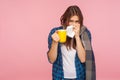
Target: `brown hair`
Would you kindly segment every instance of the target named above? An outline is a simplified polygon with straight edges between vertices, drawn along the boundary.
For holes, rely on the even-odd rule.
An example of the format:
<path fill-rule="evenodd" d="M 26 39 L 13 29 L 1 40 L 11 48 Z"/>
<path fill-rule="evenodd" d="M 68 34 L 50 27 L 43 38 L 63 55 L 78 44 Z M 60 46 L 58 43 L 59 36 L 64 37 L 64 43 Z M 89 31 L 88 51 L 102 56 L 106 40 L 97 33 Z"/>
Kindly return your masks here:
<path fill-rule="evenodd" d="M 62 15 L 60 19 L 61 23 L 62 27 L 63 25 L 63 28 L 67 29 L 65 28 L 67 27 L 71 17 L 75 15 L 78 16 L 80 25 L 81 27 L 83 24 L 83 16 L 81 11 L 79 7 L 75 5 L 71 6 L 69 6 L 66 10 L 64 14 Z M 69 46 L 70 50 L 72 46 L 75 50 L 76 46 L 76 42 L 75 38 L 71 39 L 73 38 L 67 37 L 67 40 L 65 44 L 67 47 L 68 48 Z M 73 40 L 73 45 L 72 43 Z"/>

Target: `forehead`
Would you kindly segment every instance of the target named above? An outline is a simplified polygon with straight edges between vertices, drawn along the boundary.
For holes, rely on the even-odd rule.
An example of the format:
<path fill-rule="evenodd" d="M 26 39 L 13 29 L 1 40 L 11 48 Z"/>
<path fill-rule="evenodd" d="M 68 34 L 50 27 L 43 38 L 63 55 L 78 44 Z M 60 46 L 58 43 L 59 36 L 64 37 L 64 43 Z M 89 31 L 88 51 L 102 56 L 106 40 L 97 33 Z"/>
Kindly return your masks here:
<path fill-rule="evenodd" d="M 78 16 L 74 15 L 76 16 L 73 16 L 69 19 L 72 20 L 79 20 Z"/>

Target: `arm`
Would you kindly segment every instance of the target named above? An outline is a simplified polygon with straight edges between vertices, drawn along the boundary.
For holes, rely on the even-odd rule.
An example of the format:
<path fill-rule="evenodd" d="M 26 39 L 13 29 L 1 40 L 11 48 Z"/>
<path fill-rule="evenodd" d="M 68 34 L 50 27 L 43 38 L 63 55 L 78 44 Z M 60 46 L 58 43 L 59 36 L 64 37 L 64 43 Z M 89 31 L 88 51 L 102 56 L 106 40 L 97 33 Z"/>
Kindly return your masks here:
<path fill-rule="evenodd" d="M 52 44 L 50 50 L 48 52 L 48 56 L 50 63 L 54 63 L 57 57 L 57 51 L 58 43 L 54 41 L 52 41 Z"/>
<path fill-rule="evenodd" d="M 86 58 L 86 54 L 85 50 L 82 45 L 80 37 L 78 36 L 79 37 L 75 37 L 76 41 L 76 46 L 78 57 L 81 61 L 83 64 L 85 62 Z"/>
<path fill-rule="evenodd" d="M 57 31 L 53 33 L 50 37 L 52 41 L 51 45 L 48 52 L 48 58 L 50 62 L 50 63 L 54 63 L 57 57 L 57 51 L 58 45 L 59 37 L 57 33 Z"/>
<path fill-rule="evenodd" d="M 80 24 L 76 24 L 76 25 L 73 30 L 75 33 L 76 47 L 77 52 L 78 56 L 78 57 L 82 63 L 84 63 L 86 59 L 86 53 L 81 41 L 80 36 L 79 38 L 80 28 Z"/>

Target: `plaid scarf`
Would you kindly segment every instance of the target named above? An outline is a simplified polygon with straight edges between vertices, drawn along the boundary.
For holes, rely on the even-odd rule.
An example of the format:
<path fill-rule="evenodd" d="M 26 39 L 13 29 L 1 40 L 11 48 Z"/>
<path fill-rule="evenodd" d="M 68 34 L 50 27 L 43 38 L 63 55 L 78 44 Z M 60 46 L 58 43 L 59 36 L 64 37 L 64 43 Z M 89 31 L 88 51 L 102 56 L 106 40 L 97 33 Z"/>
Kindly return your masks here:
<path fill-rule="evenodd" d="M 85 61 L 86 69 L 86 80 L 96 80 L 96 75 L 95 62 L 94 56 L 92 48 L 91 39 L 91 35 L 89 31 L 89 35 L 86 31 L 87 28 L 84 26 L 83 27 L 82 25 L 80 34 L 82 42 L 86 52 L 86 63 Z M 90 34 L 90 39 L 89 37 Z"/>

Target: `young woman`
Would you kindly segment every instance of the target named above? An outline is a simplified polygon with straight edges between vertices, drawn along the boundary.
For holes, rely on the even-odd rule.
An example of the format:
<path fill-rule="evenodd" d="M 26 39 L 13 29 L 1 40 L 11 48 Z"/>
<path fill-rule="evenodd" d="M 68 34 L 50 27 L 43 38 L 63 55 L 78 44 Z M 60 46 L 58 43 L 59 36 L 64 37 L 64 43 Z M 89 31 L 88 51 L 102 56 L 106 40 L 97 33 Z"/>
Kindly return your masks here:
<path fill-rule="evenodd" d="M 81 11 L 79 7 L 75 5 L 71 6 L 69 6 L 65 12 L 61 17 L 61 25 L 60 27 L 56 27 L 51 30 L 48 37 L 48 47 L 49 49 L 47 53 L 49 62 L 53 64 L 52 69 L 52 76 L 53 80 L 96 80 L 95 62 L 94 56 L 91 43 L 91 36 L 90 32 L 83 24 L 83 16 Z M 73 30 L 75 33 L 74 37 L 72 38 L 71 38 L 67 36 L 67 41 L 64 43 L 59 43 L 60 38 L 59 37 L 57 33 L 57 30 L 62 29 L 66 29 L 68 25 L 72 25 L 74 26 Z"/>

